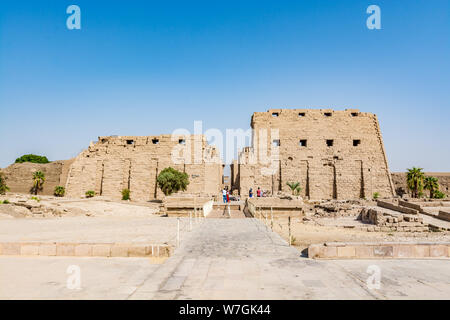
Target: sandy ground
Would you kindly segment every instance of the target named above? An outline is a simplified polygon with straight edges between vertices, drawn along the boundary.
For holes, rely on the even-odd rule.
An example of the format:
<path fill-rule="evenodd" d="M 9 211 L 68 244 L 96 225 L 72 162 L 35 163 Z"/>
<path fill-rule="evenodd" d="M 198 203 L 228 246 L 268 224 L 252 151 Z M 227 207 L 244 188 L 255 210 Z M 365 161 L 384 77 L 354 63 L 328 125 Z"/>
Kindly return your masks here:
<path fill-rule="evenodd" d="M 35 218 L 39 215 L 32 214 L 24 207 L 11 205 L 15 202 L 34 207 L 40 207 L 46 210 L 51 209 L 62 213 L 63 216 L 82 216 L 105 217 L 147 217 L 154 214 L 158 214 L 159 210 L 159 204 L 155 203 L 147 202 L 142 203 L 125 201 L 111 201 L 101 197 L 97 197 L 89 199 L 71 199 L 46 196 L 37 196 L 39 201 L 32 199 L 33 195 L 13 194 L 9 194 L 6 196 L 0 196 L 0 201 L 8 200 L 11 204 L 8 205 L 0 204 L 0 219 L 18 218 L 22 217 L 26 218 L 32 216 Z M 52 217 L 52 214 L 45 213 L 40 216 L 46 218 Z"/>
<path fill-rule="evenodd" d="M 127 217 L 131 216 L 136 217 L 146 217 L 154 214 L 159 212 L 159 208 L 156 204 L 147 206 L 138 205 L 130 203 L 107 202 L 99 200 L 90 200 L 88 201 L 60 202 L 59 201 L 59 205 L 69 210 L 77 209 L 81 209 L 90 212 L 92 216 L 103 217 Z"/>

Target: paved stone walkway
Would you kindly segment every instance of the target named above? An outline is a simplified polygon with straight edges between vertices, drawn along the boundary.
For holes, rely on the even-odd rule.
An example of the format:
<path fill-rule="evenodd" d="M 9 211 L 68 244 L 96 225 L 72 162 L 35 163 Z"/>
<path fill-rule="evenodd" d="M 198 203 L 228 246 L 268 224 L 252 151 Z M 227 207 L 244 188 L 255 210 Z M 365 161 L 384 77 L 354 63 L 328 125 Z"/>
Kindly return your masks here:
<path fill-rule="evenodd" d="M 450 299 L 450 260 L 364 260 L 318 261 L 305 258 L 294 248 L 288 246 L 286 242 L 255 219 L 205 219 L 202 224 L 196 227 L 183 242 L 182 246 L 162 265 L 143 282 L 128 298 L 133 299 Z M 369 289 L 366 284 L 366 279 L 370 276 L 366 269 L 372 265 L 378 266 L 381 273 L 381 289 Z"/>

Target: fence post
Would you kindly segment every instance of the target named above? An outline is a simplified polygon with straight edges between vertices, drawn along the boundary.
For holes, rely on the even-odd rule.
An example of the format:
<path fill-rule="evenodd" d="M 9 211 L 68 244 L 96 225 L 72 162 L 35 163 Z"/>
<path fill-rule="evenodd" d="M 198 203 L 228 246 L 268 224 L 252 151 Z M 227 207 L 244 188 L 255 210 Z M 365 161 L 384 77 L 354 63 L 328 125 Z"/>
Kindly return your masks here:
<path fill-rule="evenodd" d="M 289 216 L 288 219 L 288 226 L 289 242 L 289 246 L 291 246 L 291 238 L 292 240 L 291 233 L 291 216 Z"/>
<path fill-rule="evenodd" d="M 264 217 L 265 217 L 265 224 L 267 228 L 268 226 L 267 213 L 267 211 Z"/>
<path fill-rule="evenodd" d="M 197 209 L 194 205 L 194 215 L 195 223 L 197 224 L 198 223 L 197 214 Z"/>
<path fill-rule="evenodd" d="M 177 218 L 177 248 L 179 247 L 180 239 L 180 218 Z"/>
<path fill-rule="evenodd" d="M 273 207 L 271 207 L 271 212 L 270 210 L 271 216 L 271 229 L 273 232 Z"/>

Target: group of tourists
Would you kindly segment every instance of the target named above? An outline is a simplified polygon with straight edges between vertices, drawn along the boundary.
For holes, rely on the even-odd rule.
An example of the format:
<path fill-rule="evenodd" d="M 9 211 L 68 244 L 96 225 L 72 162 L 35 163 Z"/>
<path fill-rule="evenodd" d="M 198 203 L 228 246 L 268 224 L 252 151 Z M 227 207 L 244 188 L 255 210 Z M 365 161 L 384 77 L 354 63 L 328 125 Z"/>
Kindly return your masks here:
<path fill-rule="evenodd" d="M 229 203 L 230 201 L 230 193 L 228 189 L 228 187 L 225 187 L 222 191 L 223 198 L 223 202 L 225 203 Z"/>
<path fill-rule="evenodd" d="M 223 203 L 229 203 L 230 201 L 230 192 L 227 186 L 222 190 L 223 199 Z M 256 197 L 264 197 L 264 194 L 262 190 L 258 186 L 256 193 Z M 251 187 L 249 190 L 249 198 L 253 198 L 253 190 Z"/>
<path fill-rule="evenodd" d="M 262 197 L 263 195 L 263 193 L 261 189 L 259 188 L 261 187 L 258 187 L 256 192 L 256 196 L 258 197 Z M 253 190 L 251 187 L 249 190 L 249 198 L 253 198 Z"/>

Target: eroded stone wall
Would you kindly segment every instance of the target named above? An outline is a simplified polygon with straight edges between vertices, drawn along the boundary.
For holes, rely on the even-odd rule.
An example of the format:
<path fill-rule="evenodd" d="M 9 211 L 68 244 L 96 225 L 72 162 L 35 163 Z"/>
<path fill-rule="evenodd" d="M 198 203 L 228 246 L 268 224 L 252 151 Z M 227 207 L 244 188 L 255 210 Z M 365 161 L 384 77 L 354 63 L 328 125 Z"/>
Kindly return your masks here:
<path fill-rule="evenodd" d="M 373 114 L 360 112 L 354 109 L 339 111 L 327 109 L 273 109 L 266 112 L 253 113 L 251 124 L 253 131 L 252 147 L 244 148 L 239 157 L 239 186 L 241 195 L 247 196 L 250 188 L 255 192 L 258 187 L 273 194 L 280 192 L 291 192 L 286 182 L 300 182 L 302 196 L 312 199 L 344 199 L 369 198 L 377 191 L 381 197 L 390 197 L 395 193 L 389 170 L 377 117 Z"/>
<path fill-rule="evenodd" d="M 30 193 L 33 186 L 33 174 L 37 171 L 42 171 L 45 176 L 45 181 L 43 186 L 43 190 L 39 191 L 39 194 L 48 195 L 53 195 L 55 186 L 63 186 L 66 184 L 67 174 L 71 164 L 75 160 L 56 161 L 45 164 L 40 164 L 25 162 L 27 163 L 15 163 L 2 170 L 7 178 L 7 186 L 10 188 L 10 192 L 23 193 Z"/>
<path fill-rule="evenodd" d="M 222 178 L 222 166 L 217 150 L 213 147 L 208 145 L 204 136 L 200 135 L 181 136 L 161 135 L 159 136 L 139 136 L 99 137 L 99 141 L 90 145 L 88 149 L 79 154 L 70 169 L 66 186 L 67 196 L 72 197 L 79 197 L 84 195 L 86 191 L 93 190 L 98 195 L 106 196 L 115 199 L 121 199 L 121 190 L 126 189 L 130 190 L 132 200 L 144 201 L 161 198 L 163 194 L 157 185 L 157 176 L 164 168 L 171 167 L 188 174 L 190 183 L 185 193 L 204 195 L 216 195 L 219 191 Z"/>

